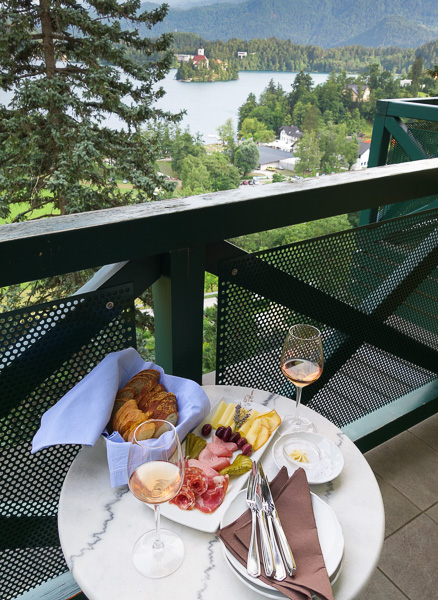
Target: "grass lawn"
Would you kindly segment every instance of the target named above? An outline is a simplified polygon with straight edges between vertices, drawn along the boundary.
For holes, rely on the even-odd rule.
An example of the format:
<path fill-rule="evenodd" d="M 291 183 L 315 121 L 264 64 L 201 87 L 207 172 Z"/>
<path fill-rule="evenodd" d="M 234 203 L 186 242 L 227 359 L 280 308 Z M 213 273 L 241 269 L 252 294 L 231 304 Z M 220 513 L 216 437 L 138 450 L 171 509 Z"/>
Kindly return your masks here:
<path fill-rule="evenodd" d="M 157 163 L 159 171 L 164 174 L 168 176 L 173 178 L 177 177 L 176 173 L 172 170 L 171 163 L 171 161 L 163 160 L 158 160 Z"/>
<path fill-rule="evenodd" d="M 45 215 L 55 216 L 60 214 L 59 210 L 52 205 L 48 205 L 40 209 L 37 209 L 30 213 L 26 216 L 26 220 L 34 219 Z M 19 204 L 13 204 L 11 207 L 11 213 L 8 219 L 4 219 L 0 218 L 0 225 L 3 224 L 11 223 L 16 216 L 21 213 L 25 211 L 28 206 L 27 203 L 21 203 Z"/>

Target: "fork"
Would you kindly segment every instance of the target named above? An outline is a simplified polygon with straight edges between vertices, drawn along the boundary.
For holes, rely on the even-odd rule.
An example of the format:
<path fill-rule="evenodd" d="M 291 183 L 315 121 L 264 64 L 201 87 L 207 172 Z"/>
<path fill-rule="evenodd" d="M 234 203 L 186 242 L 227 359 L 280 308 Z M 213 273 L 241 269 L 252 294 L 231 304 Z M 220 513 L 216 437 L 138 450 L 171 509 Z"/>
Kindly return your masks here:
<path fill-rule="evenodd" d="M 246 497 L 246 502 L 251 512 L 252 521 L 252 525 L 250 543 L 248 552 L 247 567 L 247 572 L 253 577 L 259 577 L 261 573 L 260 560 L 258 552 L 256 519 L 257 517 L 257 509 L 255 496 L 256 492 L 256 487 L 257 481 L 252 470 L 250 473 L 247 486 Z"/>

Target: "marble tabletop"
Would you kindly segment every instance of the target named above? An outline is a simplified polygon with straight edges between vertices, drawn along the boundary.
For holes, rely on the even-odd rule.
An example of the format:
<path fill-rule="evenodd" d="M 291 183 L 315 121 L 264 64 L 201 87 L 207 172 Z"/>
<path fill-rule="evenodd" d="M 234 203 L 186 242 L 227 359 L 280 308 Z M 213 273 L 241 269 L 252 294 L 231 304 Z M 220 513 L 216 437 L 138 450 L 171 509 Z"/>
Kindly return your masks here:
<path fill-rule="evenodd" d="M 263 597 L 242 583 L 230 569 L 222 552 L 222 544 L 213 533 L 205 533 L 174 522 L 162 517 L 161 526 L 176 531 L 183 538 L 186 554 L 182 565 L 174 574 L 162 579 L 148 579 L 139 574 L 131 564 L 131 551 L 140 534 L 154 527 L 153 511 L 135 498 L 125 486 L 111 489 L 106 459 L 105 441 L 101 437 L 94 447 L 84 447 L 74 461 L 65 480 L 59 502 L 58 522 L 61 545 L 69 568 L 78 584 L 90 600 L 142 598 L 175 598 L 177 589 L 180 600 L 241 600 L 255 600 Z M 368 464 L 358 449 L 341 431 L 322 416 L 303 406 L 299 410 L 314 421 L 318 433 L 328 438 L 339 447 L 344 458 L 344 467 L 340 475 L 329 483 L 311 486 L 311 490 L 333 509 L 342 527 L 345 545 L 341 569 L 333 587 L 335 600 L 352 600 L 357 597 L 373 576 L 382 549 L 384 534 L 384 509 L 378 484 Z M 252 390 L 245 388 L 212 385 L 204 387 L 213 407 L 223 396 L 240 400 Z M 255 389 L 254 402 L 276 409 L 282 415 L 290 413 L 291 400 Z M 278 470 L 273 459 L 271 450 L 276 438 L 272 439 L 263 457 L 263 466 L 269 478 Z"/>

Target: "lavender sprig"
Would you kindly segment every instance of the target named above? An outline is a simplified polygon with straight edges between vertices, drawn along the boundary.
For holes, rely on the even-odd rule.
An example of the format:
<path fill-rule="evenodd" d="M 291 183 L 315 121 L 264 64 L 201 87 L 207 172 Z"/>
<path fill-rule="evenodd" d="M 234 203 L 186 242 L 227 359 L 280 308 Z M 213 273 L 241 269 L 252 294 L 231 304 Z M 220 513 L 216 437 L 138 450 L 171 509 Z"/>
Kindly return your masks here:
<path fill-rule="evenodd" d="M 245 409 L 243 409 L 240 403 L 236 405 L 233 420 L 233 432 L 234 432 L 241 428 L 246 421 L 247 421 L 250 416 L 251 410 L 252 409 L 248 408 L 252 401 L 253 392 L 252 390 L 251 394 L 245 396 L 243 402 Z"/>

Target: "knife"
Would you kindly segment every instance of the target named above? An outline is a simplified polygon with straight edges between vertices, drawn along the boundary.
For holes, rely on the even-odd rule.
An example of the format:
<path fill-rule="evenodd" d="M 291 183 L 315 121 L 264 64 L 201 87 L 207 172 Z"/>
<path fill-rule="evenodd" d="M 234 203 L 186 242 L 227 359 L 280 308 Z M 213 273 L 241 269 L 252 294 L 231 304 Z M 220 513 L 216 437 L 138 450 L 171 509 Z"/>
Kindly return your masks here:
<path fill-rule="evenodd" d="M 285 534 L 279 517 L 277 512 L 268 481 L 260 464 L 259 470 L 261 479 L 262 478 L 265 484 L 263 488 L 266 499 L 269 506 L 270 514 L 278 539 L 280 549 L 284 562 L 287 571 L 290 576 L 293 576 L 296 569 L 296 563 L 291 549 Z"/>
<path fill-rule="evenodd" d="M 256 461 L 253 461 L 252 469 L 252 473 L 256 482 L 256 493 L 255 497 L 256 501 L 257 515 L 260 537 L 260 541 L 263 563 L 266 576 L 271 577 L 274 572 L 274 565 L 271 547 L 262 504 L 260 488 L 260 479 Z"/>
<path fill-rule="evenodd" d="M 274 579 L 281 581 L 286 578 L 286 571 L 275 536 L 273 525 L 272 508 L 268 501 L 269 494 L 267 488 L 267 484 L 261 463 L 259 463 L 259 471 L 262 501 L 263 509 L 265 513 L 268 526 L 268 530 L 274 564 Z"/>

